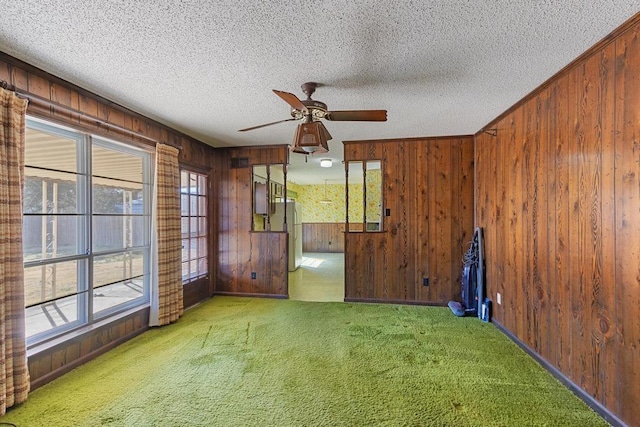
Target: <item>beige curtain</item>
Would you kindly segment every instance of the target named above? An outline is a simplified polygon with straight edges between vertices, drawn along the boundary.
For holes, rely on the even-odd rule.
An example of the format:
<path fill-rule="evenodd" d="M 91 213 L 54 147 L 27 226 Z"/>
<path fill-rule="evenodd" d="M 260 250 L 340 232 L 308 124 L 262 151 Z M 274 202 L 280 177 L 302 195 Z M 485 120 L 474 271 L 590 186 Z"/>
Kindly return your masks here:
<path fill-rule="evenodd" d="M 157 144 L 156 152 L 155 215 L 156 248 L 153 253 L 157 256 L 155 264 L 157 271 L 156 280 L 153 281 L 150 321 L 151 326 L 159 326 L 168 324 L 177 320 L 183 314 L 183 289 L 181 273 L 181 221 L 180 198 L 180 174 L 177 149 L 163 144 Z"/>
<path fill-rule="evenodd" d="M 24 177 L 25 118 L 27 101 L 18 97 L 13 92 L 0 88 L 0 266 L 0 415 L 5 414 L 7 408 L 26 400 L 30 385 L 26 356 L 23 251 L 22 240 L 22 193 Z"/>

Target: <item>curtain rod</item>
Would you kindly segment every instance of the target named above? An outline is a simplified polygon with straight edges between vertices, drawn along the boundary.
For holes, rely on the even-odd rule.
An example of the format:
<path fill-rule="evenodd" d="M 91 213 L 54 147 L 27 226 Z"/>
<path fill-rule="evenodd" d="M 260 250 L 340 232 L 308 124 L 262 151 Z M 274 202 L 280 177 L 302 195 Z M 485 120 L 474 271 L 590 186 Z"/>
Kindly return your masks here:
<path fill-rule="evenodd" d="M 110 123 L 96 117 L 91 116 L 72 108 L 33 94 L 20 90 L 15 86 L 4 80 L 0 80 L 0 87 L 15 92 L 18 96 L 27 100 L 32 104 L 37 107 L 46 109 L 51 108 L 59 109 L 76 116 L 81 121 L 115 130 L 121 133 L 129 134 L 156 144 L 161 143 L 153 138 L 133 130 L 125 128 L 115 124 Z M 183 147 L 163 142 L 163 144 L 169 145 L 181 151 Z"/>

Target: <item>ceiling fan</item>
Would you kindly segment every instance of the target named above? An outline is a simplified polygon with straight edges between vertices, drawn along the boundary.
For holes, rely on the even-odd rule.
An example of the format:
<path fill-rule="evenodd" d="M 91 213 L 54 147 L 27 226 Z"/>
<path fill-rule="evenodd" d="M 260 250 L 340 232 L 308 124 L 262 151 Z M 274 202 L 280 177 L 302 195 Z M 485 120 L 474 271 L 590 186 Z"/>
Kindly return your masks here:
<path fill-rule="evenodd" d="M 291 106 L 291 118 L 238 130 L 241 132 L 253 130 L 288 121 L 305 120 L 298 127 L 294 136 L 292 151 L 303 154 L 320 153 L 328 152 L 327 140 L 333 139 L 320 120 L 323 119 L 333 121 L 387 121 L 387 110 L 354 110 L 330 111 L 325 103 L 310 98 L 320 84 L 313 82 L 308 82 L 301 85 L 302 91 L 307 95 L 307 99 L 301 101 L 295 94 L 277 90 L 272 91 Z"/>

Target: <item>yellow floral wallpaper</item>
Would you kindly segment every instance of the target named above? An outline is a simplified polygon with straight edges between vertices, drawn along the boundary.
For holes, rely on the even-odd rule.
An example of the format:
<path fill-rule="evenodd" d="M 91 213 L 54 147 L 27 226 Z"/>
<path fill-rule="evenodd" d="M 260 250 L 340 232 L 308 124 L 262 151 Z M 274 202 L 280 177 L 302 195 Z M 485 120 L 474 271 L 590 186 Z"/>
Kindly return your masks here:
<path fill-rule="evenodd" d="M 289 181 L 287 181 L 287 191 L 289 192 L 293 192 L 299 195 L 302 190 L 303 186 L 299 185 Z"/>
<path fill-rule="evenodd" d="M 308 223 L 333 223 L 345 221 L 345 186 L 342 184 L 325 184 L 320 185 L 309 185 L 299 186 L 298 195 L 298 201 L 303 207 L 302 221 Z M 332 203 L 320 203 L 324 200 L 330 200 Z"/>
<path fill-rule="evenodd" d="M 382 176 L 380 168 L 373 170 L 368 170 L 366 176 L 366 191 L 367 199 L 366 216 L 367 222 L 380 222 L 382 210 L 382 197 L 381 193 L 382 183 Z"/>
<path fill-rule="evenodd" d="M 303 207 L 302 221 L 308 223 L 328 223 L 345 222 L 345 184 L 298 185 L 293 183 L 287 183 L 288 189 L 297 192 L 296 199 Z M 369 171 L 367 175 L 367 222 L 376 222 L 380 221 L 381 206 L 381 176 L 380 171 Z M 363 222 L 363 184 L 349 184 L 349 222 Z M 331 203 L 320 203 L 325 199 L 331 200 Z"/>
<path fill-rule="evenodd" d="M 345 222 L 345 184 L 299 185 L 291 182 L 287 182 L 289 197 L 294 199 L 303 206 L 302 213 L 302 222 L 309 223 L 340 223 Z M 379 222 L 381 214 L 381 172 L 373 170 L 367 172 L 367 222 Z M 363 184 L 349 184 L 349 221 L 354 223 L 363 222 Z M 254 214 L 254 231 L 263 230 L 263 216 Z M 322 203 L 327 199 L 331 203 Z"/>

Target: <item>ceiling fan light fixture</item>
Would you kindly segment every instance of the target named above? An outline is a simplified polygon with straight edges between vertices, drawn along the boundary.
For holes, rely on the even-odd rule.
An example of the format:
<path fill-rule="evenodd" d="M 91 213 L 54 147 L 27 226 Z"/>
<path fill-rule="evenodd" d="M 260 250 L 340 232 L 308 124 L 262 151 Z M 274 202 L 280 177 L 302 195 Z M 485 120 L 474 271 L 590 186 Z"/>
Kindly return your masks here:
<path fill-rule="evenodd" d="M 320 162 L 320 167 L 327 168 L 332 167 L 332 160 L 330 159 L 321 159 Z"/>
<path fill-rule="evenodd" d="M 294 152 L 304 154 L 309 154 L 316 153 L 320 154 L 328 152 L 328 146 L 327 141 L 331 139 L 331 136 L 321 122 L 311 122 L 298 125 L 294 137 L 291 151 Z"/>

